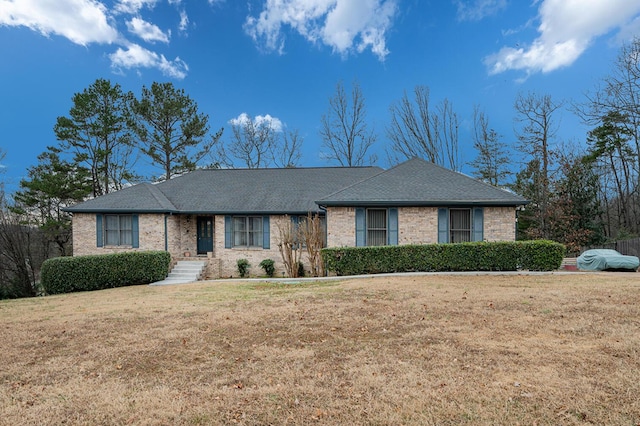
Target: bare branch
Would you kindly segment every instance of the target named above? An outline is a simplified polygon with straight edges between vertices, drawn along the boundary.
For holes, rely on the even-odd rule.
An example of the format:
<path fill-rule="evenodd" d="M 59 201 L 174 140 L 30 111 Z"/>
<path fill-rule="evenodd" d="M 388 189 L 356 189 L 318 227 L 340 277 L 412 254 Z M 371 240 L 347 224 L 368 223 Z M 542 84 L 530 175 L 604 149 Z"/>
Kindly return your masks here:
<path fill-rule="evenodd" d="M 376 141 L 377 137 L 373 131 L 367 128 L 365 101 L 361 89 L 357 82 L 353 83 L 350 102 L 348 99 L 341 81 L 336 87 L 336 92 L 333 97 L 329 98 L 329 108 L 327 113 L 321 117 L 321 127 L 319 133 L 323 141 L 323 146 L 328 150 L 325 154 L 326 159 L 336 161 L 343 166 L 359 166 L 375 162 L 375 156 L 368 156 L 368 152 Z"/>

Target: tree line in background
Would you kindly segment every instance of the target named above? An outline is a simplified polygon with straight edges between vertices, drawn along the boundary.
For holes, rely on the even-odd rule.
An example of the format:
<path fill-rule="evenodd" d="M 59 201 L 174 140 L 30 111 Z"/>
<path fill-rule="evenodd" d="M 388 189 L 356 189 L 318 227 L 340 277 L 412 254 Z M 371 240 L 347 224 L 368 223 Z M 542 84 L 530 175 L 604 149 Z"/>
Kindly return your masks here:
<path fill-rule="evenodd" d="M 74 94 L 68 115 L 59 117 L 53 129 L 58 143 L 38 156 L 38 164 L 30 167 L 17 192 L 8 195 L 0 184 L 0 298 L 35 295 L 39 266 L 46 257 L 71 255 L 71 220 L 64 208 L 84 200 L 103 195 L 142 180 L 163 181 L 200 167 L 298 167 L 304 140 L 298 130 L 285 129 L 271 118 L 242 115 L 231 123 L 225 140 L 222 128 L 212 132 L 207 115 L 199 112 L 196 101 L 171 83 L 154 83 L 136 95 L 100 78 L 82 92 Z M 476 178 L 492 185 L 509 189 L 531 201 L 519 212 L 518 239 L 547 238 L 563 243 L 574 253 L 584 246 L 640 235 L 640 38 L 622 47 L 609 75 L 581 102 L 568 103 L 545 94 L 521 93 L 514 102 L 517 143 L 508 144 L 490 124 L 487 114 L 478 106 L 474 106 L 472 140 L 478 156 L 469 163 Z M 415 86 L 411 95 L 406 93 L 389 107 L 390 120 L 385 130 L 387 160 L 392 165 L 416 156 L 456 171 L 461 169 L 459 150 L 459 117 L 448 99 L 432 105 L 428 86 Z M 354 82 L 349 93 L 340 81 L 319 124 L 324 159 L 342 166 L 372 165 L 377 159 L 372 152 L 378 137 L 367 121 L 365 99 L 358 82 Z M 556 140 L 561 110 L 569 109 L 591 128 L 582 144 Z M 143 176 L 136 172 L 138 162 L 147 162 L 157 173 Z M 524 161 L 518 166 L 511 161 L 517 153 Z"/>

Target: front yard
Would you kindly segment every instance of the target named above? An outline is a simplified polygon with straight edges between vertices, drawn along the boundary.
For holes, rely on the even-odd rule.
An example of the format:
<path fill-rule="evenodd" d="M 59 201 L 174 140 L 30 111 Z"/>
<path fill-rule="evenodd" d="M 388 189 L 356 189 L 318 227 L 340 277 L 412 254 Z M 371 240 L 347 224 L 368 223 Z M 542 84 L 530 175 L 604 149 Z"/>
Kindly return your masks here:
<path fill-rule="evenodd" d="M 516 424 L 640 424 L 640 275 L 632 273 L 574 274 L 389 277 L 291 285 L 241 282 L 217 282 L 161 287 L 143 286 L 0 302 L 0 425 L 79 424 L 191 425 L 200 424 Z"/>

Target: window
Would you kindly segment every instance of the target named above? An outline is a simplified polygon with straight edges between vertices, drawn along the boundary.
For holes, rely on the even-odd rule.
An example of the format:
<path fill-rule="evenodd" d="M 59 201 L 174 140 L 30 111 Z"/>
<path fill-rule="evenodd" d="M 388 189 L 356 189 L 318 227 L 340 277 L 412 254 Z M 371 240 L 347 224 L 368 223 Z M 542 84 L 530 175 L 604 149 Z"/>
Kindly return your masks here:
<path fill-rule="evenodd" d="M 356 247 L 369 246 L 394 245 L 398 245 L 398 208 L 394 207 L 388 208 L 355 208 L 355 241 Z"/>
<path fill-rule="evenodd" d="M 104 226 L 104 230 L 105 244 L 108 246 L 133 246 L 133 226 L 132 215 L 105 215 Z"/>
<path fill-rule="evenodd" d="M 367 209 L 367 221 L 366 225 L 367 229 L 367 236 L 366 242 L 368 246 L 378 246 L 387 244 L 387 209 Z"/>
<path fill-rule="evenodd" d="M 450 237 L 449 241 L 453 243 L 467 242 L 471 241 L 471 209 L 450 209 Z"/>
<path fill-rule="evenodd" d="M 234 216 L 232 219 L 232 234 L 233 247 L 263 247 L 263 216 Z"/>
<path fill-rule="evenodd" d="M 443 207 L 438 209 L 438 243 L 456 243 L 472 241 L 483 241 L 484 237 L 484 211 L 483 207 L 464 208 L 449 208 Z"/>

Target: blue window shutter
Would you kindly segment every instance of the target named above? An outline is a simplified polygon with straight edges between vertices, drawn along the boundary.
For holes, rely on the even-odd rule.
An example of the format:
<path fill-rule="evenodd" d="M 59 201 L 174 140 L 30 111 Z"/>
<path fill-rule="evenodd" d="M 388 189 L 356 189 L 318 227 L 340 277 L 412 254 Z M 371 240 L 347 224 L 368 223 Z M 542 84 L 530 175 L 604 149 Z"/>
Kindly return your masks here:
<path fill-rule="evenodd" d="M 263 249 L 270 249 L 270 216 L 266 215 L 267 216 L 263 216 Z"/>
<path fill-rule="evenodd" d="M 388 245 L 398 245 L 398 208 L 389 208 L 388 213 Z"/>
<path fill-rule="evenodd" d="M 366 216 L 364 208 L 355 208 L 356 230 L 356 247 L 366 246 L 366 237 L 365 239 L 366 231 Z"/>
<path fill-rule="evenodd" d="M 297 229 L 297 227 L 299 223 L 299 217 L 295 215 L 292 216 L 290 216 L 291 221 Z"/>
<path fill-rule="evenodd" d="M 449 210 L 446 208 L 438 208 L 438 243 L 449 243 Z"/>
<path fill-rule="evenodd" d="M 483 208 L 477 207 L 473 209 L 473 234 L 472 241 L 483 241 L 484 237 L 483 236 Z"/>
<path fill-rule="evenodd" d="M 103 239 L 103 215 L 97 213 L 96 218 L 96 237 L 97 247 L 102 247 L 104 246 Z"/>
<path fill-rule="evenodd" d="M 231 216 L 225 216 L 224 220 L 225 226 L 224 235 L 225 233 L 225 248 L 232 248 L 232 220 Z"/>
<path fill-rule="evenodd" d="M 139 246 L 139 220 L 138 215 L 134 214 L 133 216 L 132 214 L 132 247 L 134 248 L 138 248 Z"/>

